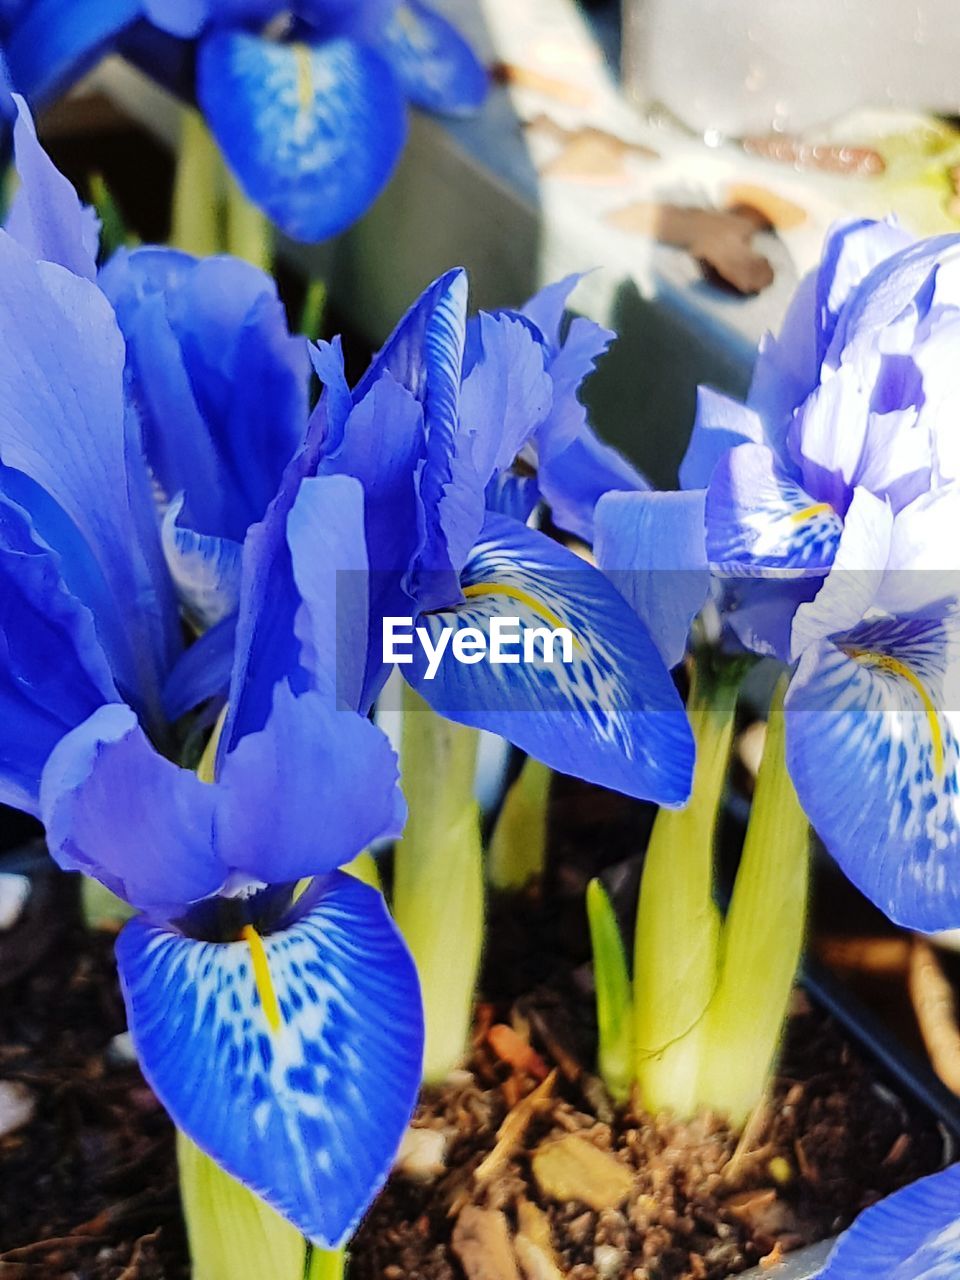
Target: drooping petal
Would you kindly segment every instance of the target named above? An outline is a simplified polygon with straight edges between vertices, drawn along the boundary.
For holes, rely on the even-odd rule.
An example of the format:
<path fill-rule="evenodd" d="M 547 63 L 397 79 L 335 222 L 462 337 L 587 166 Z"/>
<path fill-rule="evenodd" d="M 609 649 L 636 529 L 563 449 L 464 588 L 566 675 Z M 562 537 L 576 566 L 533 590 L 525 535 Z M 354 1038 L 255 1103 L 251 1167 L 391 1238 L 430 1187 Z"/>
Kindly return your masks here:
<path fill-rule="evenodd" d="M 711 582 L 705 554 L 704 492 L 685 493 L 609 493 L 597 505 L 595 553 L 599 566 L 644 622 L 666 665 L 671 668 L 682 660 L 693 620 L 706 602 Z"/>
<path fill-rule="evenodd" d="M 236 29 L 211 32 L 200 44 L 197 73 L 197 96 L 220 146 L 248 195 L 288 234 L 302 241 L 320 241 L 342 230 L 363 213 L 385 185 L 399 157 L 406 135 L 405 101 L 392 71 L 375 49 L 342 38 L 316 45 L 274 43 Z"/>
<path fill-rule="evenodd" d="M 102 707 L 59 742 L 44 768 L 40 791 L 41 813 L 51 854 L 62 868 L 91 874 L 133 906 L 167 912 L 216 892 L 224 882 L 226 872 L 214 853 L 214 819 L 215 789 L 159 755 L 147 740 L 131 708 L 119 703 Z"/>
<path fill-rule="evenodd" d="M 635 795 L 672 805 L 683 803 L 689 793 L 693 752 L 688 723 L 665 667 L 643 623 L 602 574 L 547 537 L 501 516 L 491 514 L 462 576 L 465 604 L 419 618 L 435 642 L 447 627 L 459 632 L 471 627 L 488 637 L 496 619 L 517 619 L 521 630 L 569 628 L 573 635 L 572 662 L 563 662 L 560 644 L 554 646 L 553 661 L 546 660 L 542 636 L 530 661 L 522 661 L 516 642 L 506 648 L 512 655 L 503 664 L 487 660 L 460 662 L 448 651 L 432 679 L 427 679 L 427 662 L 422 645 L 413 645 L 413 663 L 401 669 L 425 699 L 447 718 L 496 732 L 554 768 Z"/>
<path fill-rule="evenodd" d="M 819 835 L 851 880 L 894 921 L 926 932 L 960 925 L 960 886 L 954 873 L 960 850 L 960 755 L 957 743 L 957 715 L 944 691 L 957 646 L 955 620 L 950 628 L 943 618 L 879 619 L 860 624 L 839 639 L 814 643 L 806 649 L 787 694 L 787 761 L 800 801 Z"/>
<path fill-rule="evenodd" d="M 824 573 L 832 563 L 842 528 L 842 520 L 828 503 L 815 500 L 781 469 L 772 451 L 764 445 L 743 444 L 727 452 L 715 466 L 706 499 L 706 548 L 708 563 L 719 572 L 747 576 L 763 576 L 773 570 L 799 575 Z"/>
<path fill-rule="evenodd" d="M 839 1240 L 817 1280 L 950 1280 L 960 1272 L 960 1164 L 949 1168 L 914 1183 L 866 1210 Z"/>
<path fill-rule="evenodd" d="M 94 712 L 102 703 L 117 700 L 117 694 L 89 612 L 64 587 L 55 556 L 39 543 L 23 510 L 0 495 L 0 801 L 38 816 L 40 781 L 44 765 L 59 740 Z"/>
<path fill-rule="evenodd" d="M 483 104 L 489 85 L 488 74 L 468 43 L 452 24 L 421 0 L 401 0 L 381 29 L 377 47 L 392 67 L 407 97 L 417 106 L 430 111 L 457 115 L 473 113 Z"/>
<path fill-rule="evenodd" d="M 400 835 L 406 813 L 398 787 L 398 761 L 386 737 L 374 724 L 354 711 L 334 709 L 320 694 L 310 691 L 295 698 L 285 683 L 276 688 L 271 713 L 264 730 L 245 736 L 225 758 L 218 777 L 217 850 L 225 864 L 266 882 L 276 883 L 326 872 L 345 864 L 376 839 Z"/>
<path fill-rule="evenodd" d="M 696 416 L 688 448 L 679 470 L 681 488 L 688 490 L 707 488 L 716 463 L 731 449 L 743 443 L 763 443 L 763 426 L 756 412 L 743 404 L 702 385 L 698 388 Z"/>
<path fill-rule="evenodd" d="M 50 101 L 93 65 L 107 46 L 142 14 L 142 0 L 32 0 L 18 18 L 6 42 L 5 51 L 14 86 L 34 105 L 41 105 Z"/>
<path fill-rule="evenodd" d="M 95 276 L 99 239 L 99 222 L 92 208 L 82 206 L 74 188 L 58 170 L 38 141 L 32 118 L 22 98 L 15 94 L 17 117 L 14 130 L 16 166 L 20 182 L 5 223 L 6 231 L 37 259 L 58 264 L 78 275 L 92 280 Z"/>
<path fill-rule="evenodd" d="M 310 912 L 283 930 L 263 938 L 259 955 L 246 940 L 224 944 L 198 942 L 135 919 L 121 933 L 117 953 L 131 1032 L 146 1076 L 176 1123 L 202 1149 L 323 1248 L 337 1247 L 346 1240 L 386 1177 L 414 1105 L 422 1066 L 422 1014 L 415 968 L 379 894 L 351 877 L 335 872 Z"/>
<path fill-rule="evenodd" d="M 236 613 L 239 603 L 242 545 L 228 538 L 199 534 L 178 524 L 183 505 L 183 495 L 179 494 L 167 509 L 162 524 L 162 538 L 166 561 L 181 601 L 188 615 L 201 629 L 206 630 Z"/>

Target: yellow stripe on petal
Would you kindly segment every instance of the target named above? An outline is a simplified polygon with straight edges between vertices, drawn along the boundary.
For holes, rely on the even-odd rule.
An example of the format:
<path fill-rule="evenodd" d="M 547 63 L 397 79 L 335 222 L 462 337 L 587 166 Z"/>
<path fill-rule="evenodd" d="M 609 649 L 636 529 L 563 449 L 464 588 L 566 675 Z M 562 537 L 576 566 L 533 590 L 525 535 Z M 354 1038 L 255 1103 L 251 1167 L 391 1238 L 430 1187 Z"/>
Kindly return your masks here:
<path fill-rule="evenodd" d="M 241 939 L 247 943 L 250 949 L 256 986 L 267 1022 L 272 1032 L 276 1034 L 280 1031 L 282 1023 L 281 1013 L 271 975 L 268 959 L 262 938 L 252 926 L 246 924 L 241 931 Z"/>
<path fill-rule="evenodd" d="M 462 588 L 464 596 L 469 599 L 488 595 L 503 596 L 517 601 L 525 606 L 551 624 L 552 627 L 571 630 L 564 621 L 547 606 L 530 593 L 512 584 L 493 582 L 470 585 Z M 573 643 L 582 652 L 583 646 L 574 634 Z"/>
<path fill-rule="evenodd" d="M 300 110 L 305 113 L 311 113 L 314 107 L 315 93 L 311 52 L 308 46 L 302 43 L 297 43 L 291 46 L 296 60 L 297 72 L 297 93 Z"/>
<path fill-rule="evenodd" d="M 924 684 L 912 669 L 900 660 L 890 655 L 853 647 L 844 647 L 844 651 L 852 658 L 864 665 L 884 671 L 904 679 L 918 695 L 924 708 L 931 734 L 934 764 L 936 775 L 942 776 L 944 768 L 944 748 L 943 735 L 937 710 Z"/>
<path fill-rule="evenodd" d="M 835 513 L 832 507 L 829 503 L 821 502 L 809 506 L 791 514 L 790 519 L 792 523 L 801 524 L 806 522 L 822 514 Z"/>

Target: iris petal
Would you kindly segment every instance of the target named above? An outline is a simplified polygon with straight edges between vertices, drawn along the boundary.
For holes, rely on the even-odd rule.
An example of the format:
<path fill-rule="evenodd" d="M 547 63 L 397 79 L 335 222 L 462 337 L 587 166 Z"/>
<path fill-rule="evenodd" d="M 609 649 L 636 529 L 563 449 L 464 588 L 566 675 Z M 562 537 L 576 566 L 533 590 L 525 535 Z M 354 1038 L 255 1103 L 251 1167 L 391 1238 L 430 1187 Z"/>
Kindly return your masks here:
<path fill-rule="evenodd" d="M 61 580 L 56 558 L 36 539 L 26 513 L 0 495 L 0 755 L 0 801 L 38 815 L 40 777 L 47 758 L 61 737 L 86 719 L 103 702 L 116 700 L 117 694 L 89 612 L 67 592 Z"/>
<path fill-rule="evenodd" d="M 452 24 L 420 0 L 401 0 L 383 27 L 377 46 L 390 63 L 407 97 L 417 106 L 430 111 L 452 114 L 468 114 L 477 110 L 485 99 L 489 84 L 488 74 L 468 43 Z"/>
<path fill-rule="evenodd" d="M 406 813 L 398 788 L 398 761 L 386 737 L 373 723 L 353 711 L 334 709 L 315 691 L 294 697 L 285 683 L 275 691 L 271 713 L 264 730 L 245 736 L 223 762 L 218 779 L 217 851 L 224 863 L 265 882 L 276 883 L 329 871 L 347 862 L 376 839 L 400 835 Z"/>
<path fill-rule="evenodd" d="M 175 909 L 218 891 L 226 875 L 213 850 L 215 790 L 158 754 L 147 740 L 129 706 L 113 704 L 101 708 L 59 742 L 46 765 L 41 782 L 40 806 L 51 854 L 62 867 L 91 874 L 133 906 L 161 910 Z"/>
<path fill-rule="evenodd" d="M 34 104 L 48 102 L 93 65 L 109 42 L 141 15 L 143 0 L 37 0 L 32 0 L 14 25 L 4 48 L 14 85 Z"/>
<path fill-rule="evenodd" d="M 243 31 L 214 31 L 202 41 L 198 55 L 197 90 L 202 108 L 229 162 L 250 197 L 265 210 L 284 231 L 300 241 L 318 241 L 337 233 L 361 215 L 384 187 L 400 155 L 406 133 L 405 103 L 392 71 L 376 51 L 343 38 L 318 45 L 272 43 Z"/>
<path fill-rule="evenodd" d="M 878 619 L 858 625 L 841 639 L 811 644 L 804 653 L 786 699 L 788 764 L 800 801 L 824 843 L 853 882 L 895 921 L 926 932 L 960 925 L 960 891 L 955 870 L 960 847 L 960 806 L 956 714 L 945 705 L 944 686 L 954 642 L 943 619 Z"/>
<path fill-rule="evenodd" d="M 14 197 L 5 225 L 6 231 L 37 259 L 56 263 L 89 280 L 95 277 L 99 238 L 99 222 L 92 208 L 82 206 L 74 188 L 58 170 L 39 143 L 34 125 L 23 99 L 16 96 L 17 118 L 14 128 L 16 164 L 20 185 Z"/>
<path fill-rule="evenodd" d="M 924 1280 L 952 1280 L 960 1271 L 960 1164 L 916 1182 L 866 1210 L 839 1240 L 818 1280 Z"/>
<path fill-rule="evenodd" d="M 597 504 L 595 552 L 599 566 L 646 624 L 668 668 L 677 665 L 683 657 L 692 621 L 705 604 L 710 584 L 704 545 L 704 497 L 703 491 L 690 493 L 610 493 Z"/>
<path fill-rule="evenodd" d="M 829 504 L 816 500 L 783 472 L 770 449 L 763 445 L 745 444 L 732 449 L 720 459 L 713 472 L 706 500 L 706 543 L 708 563 L 717 571 L 734 575 L 763 576 L 773 569 L 794 574 L 824 573 L 832 562 L 842 529 L 842 521 Z"/>
<path fill-rule="evenodd" d="M 422 1017 L 415 969 L 379 894 L 345 874 L 334 873 L 310 912 L 281 932 L 262 938 L 264 968 L 258 980 L 249 943 L 203 944 L 135 919 L 121 933 L 117 951 L 131 1031 L 145 1074 L 179 1127 L 231 1174 L 247 1185 L 321 1247 L 337 1247 L 346 1239 L 386 1177 L 410 1115 L 419 1085 L 422 1057 Z M 269 982 L 279 1020 L 267 1016 L 273 1001 L 263 990 Z"/>
<path fill-rule="evenodd" d="M 700 386 L 698 390 L 696 416 L 688 448 L 679 470 L 680 484 L 685 489 L 690 490 L 708 487 L 716 463 L 732 448 L 745 443 L 762 443 L 764 429 L 756 412 L 744 405 L 707 387 Z"/>
<path fill-rule="evenodd" d="M 231 539 L 199 534 L 178 524 L 184 500 L 181 493 L 169 507 L 162 522 L 162 534 L 165 557 L 180 598 L 189 616 L 205 630 L 236 613 L 239 600 L 242 546 Z"/>
<path fill-rule="evenodd" d="M 419 618 L 435 640 L 447 626 L 457 631 L 472 627 L 487 635 L 494 618 L 519 618 L 521 627 L 569 628 L 574 636 L 573 662 L 545 662 L 541 645 L 533 662 L 463 664 L 448 653 L 434 678 L 426 680 L 426 661 L 420 645 L 414 645 L 414 663 L 401 668 L 424 698 L 447 718 L 495 732 L 554 768 L 635 795 L 668 804 L 681 804 L 689 794 L 693 749 L 687 720 L 665 667 L 643 623 L 603 575 L 548 538 L 500 515 L 490 515 L 462 576 L 465 604 Z"/>

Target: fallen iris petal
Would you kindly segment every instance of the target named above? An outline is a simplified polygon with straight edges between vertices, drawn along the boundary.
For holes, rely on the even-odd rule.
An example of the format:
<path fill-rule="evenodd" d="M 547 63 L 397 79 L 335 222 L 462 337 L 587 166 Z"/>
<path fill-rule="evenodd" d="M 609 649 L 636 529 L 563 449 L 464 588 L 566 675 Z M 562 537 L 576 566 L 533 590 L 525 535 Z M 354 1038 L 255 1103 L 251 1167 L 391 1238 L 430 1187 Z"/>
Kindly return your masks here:
<path fill-rule="evenodd" d="M 422 1065 L 422 1014 L 415 968 L 379 893 L 348 876 L 335 872 L 307 913 L 282 931 L 262 937 L 259 961 L 246 940 L 223 944 L 196 941 L 136 919 L 125 927 L 117 943 L 117 953 L 131 1031 L 145 1074 L 178 1126 L 203 1150 L 323 1248 L 337 1248 L 348 1237 L 389 1171 L 416 1097 Z"/>
<path fill-rule="evenodd" d="M 197 84 L 198 99 L 224 153 L 246 191 L 288 234 L 302 241 L 318 241 L 337 233 L 363 213 L 386 183 L 400 155 L 406 133 L 405 101 L 391 70 L 375 50 L 344 39 L 317 45 L 273 43 L 242 31 L 215 31 L 203 39 L 198 53 Z"/>

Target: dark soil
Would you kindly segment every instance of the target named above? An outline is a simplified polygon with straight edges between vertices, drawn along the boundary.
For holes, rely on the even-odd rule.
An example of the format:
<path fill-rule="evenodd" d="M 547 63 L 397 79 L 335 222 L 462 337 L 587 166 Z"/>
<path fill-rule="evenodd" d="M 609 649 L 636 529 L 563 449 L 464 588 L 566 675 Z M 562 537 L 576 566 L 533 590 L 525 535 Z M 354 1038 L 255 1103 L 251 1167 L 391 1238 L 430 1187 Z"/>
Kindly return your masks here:
<path fill-rule="evenodd" d="M 28 1090 L 36 1108 L 32 1122 L 0 1140 L 0 1280 L 187 1280 L 189 1271 L 178 1199 L 172 1127 L 138 1070 L 112 1042 L 125 1026 L 110 937 L 66 928 L 30 974 L 0 988 L 0 1081 L 16 1082 Z"/>

